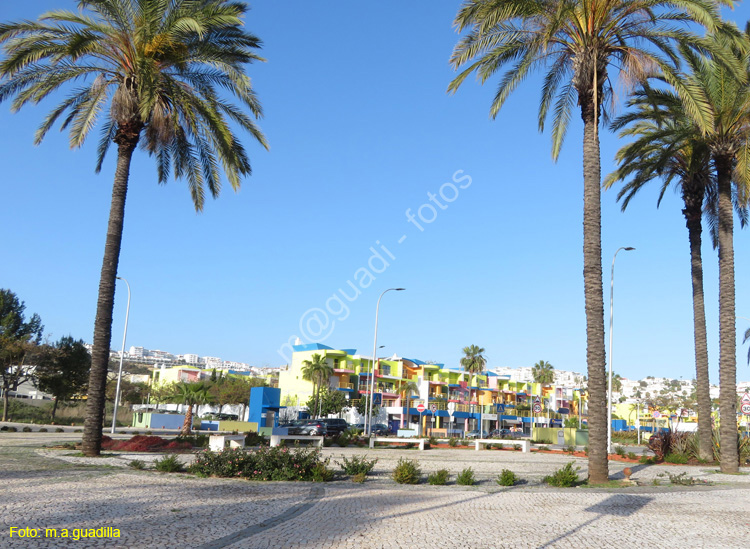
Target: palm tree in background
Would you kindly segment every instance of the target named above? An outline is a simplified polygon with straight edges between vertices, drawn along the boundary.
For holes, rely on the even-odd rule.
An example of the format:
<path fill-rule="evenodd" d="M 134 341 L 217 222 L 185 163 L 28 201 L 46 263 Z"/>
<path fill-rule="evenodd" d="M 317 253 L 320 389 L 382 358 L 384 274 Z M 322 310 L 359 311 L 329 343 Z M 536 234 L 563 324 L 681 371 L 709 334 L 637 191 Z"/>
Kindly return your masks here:
<path fill-rule="evenodd" d="M 304 361 L 301 371 L 304 379 L 313 383 L 313 395 L 318 403 L 318 408 L 313 412 L 317 418 L 320 407 L 320 392 L 324 381 L 330 378 L 333 373 L 333 368 L 322 355 L 316 353 L 312 355 L 311 360 Z"/>
<path fill-rule="evenodd" d="M 552 364 L 543 360 L 541 360 L 532 367 L 532 375 L 534 382 L 542 384 L 552 384 L 555 380 L 555 371 Z"/>
<path fill-rule="evenodd" d="M 202 382 L 196 382 L 192 383 L 181 383 L 175 384 L 173 393 L 169 399 L 170 403 L 183 404 L 187 406 L 183 427 L 181 433 L 183 436 L 191 434 L 193 419 L 193 406 L 207 404 L 213 401 L 213 396 L 209 393 L 210 385 Z"/>
<path fill-rule="evenodd" d="M 407 381 L 402 383 L 399 389 L 402 398 L 406 398 L 405 414 L 402 417 L 401 427 L 404 428 L 404 417 L 409 415 L 410 401 L 410 397 L 414 394 L 418 394 L 418 388 L 417 384 L 413 381 Z"/>
<path fill-rule="evenodd" d="M 471 345 L 461 349 L 465 356 L 459 360 L 464 370 L 472 374 L 477 375 L 484 371 L 486 363 L 486 359 L 483 355 L 485 349 L 475 345 Z M 475 394 L 478 402 L 478 387 Z M 477 378 L 477 388 L 479 383 Z"/>
<path fill-rule="evenodd" d="M 15 96 L 12 106 L 14 112 L 29 103 L 36 103 L 64 87 L 68 95 L 46 118 L 35 135 L 38 144 L 59 119 L 62 129 L 69 129 L 71 148 L 79 148 L 102 118 L 96 168 L 99 173 L 111 142 L 117 144 L 117 158 L 97 306 L 82 450 L 90 457 L 100 452 L 115 286 L 123 230 L 124 212 L 132 156 L 138 144 L 156 159 L 158 181 L 166 184 L 171 170 L 176 178 L 186 178 L 196 211 L 203 210 L 206 187 L 214 198 L 220 193 L 222 170 L 235 191 L 251 170 L 247 153 L 231 129 L 230 122 L 248 133 L 265 148 L 267 142 L 250 117 L 261 117 L 261 108 L 243 66 L 260 58 L 254 52 L 262 42 L 244 29 L 245 4 L 223 0 L 78 0 L 79 12 L 59 10 L 43 14 L 38 22 L 26 21 L 0 24 L 0 41 L 6 54 L 0 65 L 0 102 Z M 241 107 L 221 96 L 232 94 Z"/>
<path fill-rule="evenodd" d="M 600 152 L 598 131 L 600 118 L 608 114 L 600 107 L 612 99 L 613 75 L 608 74 L 611 66 L 629 81 L 642 80 L 658 68 L 671 85 L 683 89 L 676 72 L 677 58 L 674 46 L 679 41 L 703 42 L 687 32 L 686 22 L 695 22 L 712 30 L 720 21 L 717 3 L 697 0 L 616 0 L 605 2 L 594 0 L 465 0 L 454 21 L 459 31 L 469 30 L 455 47 L 451 60 L 455 69 L 464 68 L 448 87 L 454 93 L 470 74 L 475 73 L 482 84 L 505 68 L 490 108 L 491 117 L 496 117 L 508 97 L 534 69 L 545 69 L 538 121 L 542 131 L 548 115 L 552 111 L 552 156 L 557 160 L 575 105 L 579 107 L 583 122 L 584 236 L 583 248 L 587 351 L 590 403 L 589 482 L 600 483 L 608 481 L 606 402 L 606 371 L 601 253 Z"/>
<path fill-rule="evenodd" d="M 618 169 L 605 179 L 604 186 L 609 188 L 619 181 L 625 182 L 618 194 L 623 212 L 639 191 L 654 180 L 661 180 L 661 187 L 657 203 L 658 208 L 667 189 L 673 185 L 680 191 L 684 205 L 682 211 L 687 225 L 690 253 L 693 307 L 693 319 L 700 458 L 707 460 L 713 460 L 710 391 L 701 246 L 702 242 L 702 216 L 706 216 L 711 229 L 717 229 L 717 182 L 711 161 L 709 146 L 702 132 L 683 108 L 682 102 L 673 90 L 645 85 L 633 95 L 629 103 L 630 111 L 613 123 L 614 129 L 619 129 L 621 138 L 633 137 L 634 141 L 622 147 L 617 153 Z M 735 207 L 742 223 L 747 219 L 747 210 L 735 200 Z M 712 232 L 714 243 L 717 236 Z"/>

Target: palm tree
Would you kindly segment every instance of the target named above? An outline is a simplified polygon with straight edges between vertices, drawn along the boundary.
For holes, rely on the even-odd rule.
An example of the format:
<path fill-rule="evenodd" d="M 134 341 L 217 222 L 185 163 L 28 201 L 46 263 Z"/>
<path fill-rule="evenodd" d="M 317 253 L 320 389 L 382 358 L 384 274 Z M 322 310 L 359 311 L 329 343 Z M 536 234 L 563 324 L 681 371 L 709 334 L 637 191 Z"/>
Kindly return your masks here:
<path fill-rule="evenodd" d="M 741 74 L 712 59 L 695 54 L 685 56 L 690 71 L 685 78 L 686 84 L 700 99 L 704 112 L 702 117 L 695 117 L 694 121 L 703 133 L 710 152 L 717 181 L 717 224 L 719 263 L 719 331 L 720 347 L 719 366 L 720 388 L 720 417 L 725 420 L 720 423 L 721 471 L 727 473 L 737 473 L 739 464 L 736 422 L 736 346 L 734 261 L 733 238 L 733 198 L 742 205 L 747 204 L 750 187 L 750 159 L 747 153 L 750 146 L 750 90 L 747 85 L 748 52 L 750 48 L 745 44 L 743 48 L 733 47 L 733 51 L 745 69 Z M 724 35 L 711 35 L 716 43 L 729 49 L 731 44 Z"/>
<path fill-rule="evenodd" d="M 138 143 L 156 159 L 158 182 L 166 183 L 172 168 L 175 178 L 185 177 L 197 212 L 203 209 L 206 187 L 214 198 L 220 193 L 222 168 L 234 190 L 239 188 L 241 178 L 252 172 L 247 154 L 230 126 L 230 121 L 267 147 L 264 137 L 246 112 L 218 94 L 218 89 L 230 92 L 256 119 L 262 112 L 243 65 L 261 59 L 253 52 L 262 42 L 244 29 L 245 4 L 223 0 L 79 0 L 79 12 L 58 10 L 44 14 L 38 22 L 23 21 L 0 25 L 0 41 L 6 54 L 0 65 L 0 102 L 15 96 L 12 107 L 15 111 L 30 102 L 35 103 L 74 81 L 86 83 L 74 89 L 46 118 L 34 138 L 38 144 L 63 114 L 62 130 L 69 128 L 71 148 L 81 147 L 99 119 L 103 118 L 95 172 L 99 172 L 111 142 L 117 144 L 117 160 L 99 289 L 82 449 L 86 456 L 98 455 L 100 450 L 116 278 L 122 237 L 125 205 L 132 156 Z"/>
<path fill-rule="evenodd" d="M 404 428 L 404 418 L 409 414 L 410 404 L 410 398 L 412 394 L 418 394 L 418 388 L 417 384 L 413 381 L 407 381 L 402 383 L 398 391 L 402 394 L 402 398 L 406 398 L 406 403 L 404 415 L 402 415 L 401 427 Z"/>
<path fill-rule="evenodd" d="M 449 85 L 448 92 L 454 92 L 475 71 L 482 84 L 506 67 L 490 109 L 491 117 L 496 117 L 508 97 L 534 69 L 546 69 L 538 118 L 541 131 L 549 112 L 553 111 L 552 156 L 557 160 L 576 102 L 584 124 L 583 154 L 584 204 L 583 227 L 584 280 L 590 409 L 589 482 L 600 483 L 608 481 L 604 323 L 601 252 L 600 155 L 598 128 L 603 104 L 612 98 L 612 80 L 607 69 L 614 67 L 632 81 L 642 80 L 656 68 L 660 69 L 669 83 L 681 90 L 682 86 L 675 72 L 676 58 L 673 45 L 677 40 L 701 40 L 675 24 L 692 21 L 713 29 L 720 21 L 717 4 L 694 0 L 613 0 L 607 3 L 588 0 L 465 0 L 454 22 L 460 31 L 470 29 L 455 47 L 451 61 L 455 69 L 466 67 Z"/>
<path fill-rule="evenodd" d="M 483 355 L 485 349 L 475 345 L 471 345 L 461 349 L 465 356 L 460 359 L 460 363 L 467 372 L 477 375 L 484 371 L 486 363 L 486 359 Z M 479 383 L 477 378 L 476 398 L 478 402 L 478 387 Z"/>
<path fill-rule="evenodd" d="M 173 403 L 182 404 L 187 406 L 184 423 L 181 433 L 183 435 L 189 435 L 192 429 L 193 413 L 193 406 L 210 403 L 213 399 L 212 395 L 209 393 L 210 385 L 202 382 L 195 382 L 193 383 L 179 383 L 174 386 L 174 392 L 168 400 Z"/>
<path fill-rule="evenodd" d="M 532 367 L 532 375 L 534 382 L 542 384 L 550 384 L 555 382 L 555 374 L 553 365 L 543 360 L 541 360 Z"/>
<path fill-rule="evenodd" d="M 707 460 L 713 459 L 712 442 L 711 409 L 701 247 L 702 233 L 702 212 L 706 201 L 706 214 L 714 218 L 716 207 L 705 199 L 716 196 L 716 178 L 712 168 L 709 147 L 700 130 L 683 108 L 682 103 L 674 92 L 667 89 L 654 89 L 645 84 L 628 103 L 632 111 L 614 121 L 613 127 L 621 130 L 620 137 L 636 137 L 635 141 L 621 148 L 617 153 L 618 169 L 606 178 L 604 186 L 608 188 L 618 182 L 631 178 L 618 193 L 618 200 L 622 200 L 622 211 L 626 209 L 633 197 L 648 183 L 656 179 L 662 180 L 657 208 L 672 182 L 680 190 L 684 204 L 683 213 L 688 231 L 690 253 L 693 307 L 693 319 L 700 458 Z"/>
<path fill-rule="evenodd" d="M 314 414 L 317 418 L 320 405 L 319 400 L 321 387 L 324 381 L 328 379 L 333 373 L 333 369 L 322 355 L 316 353 L 311 356 L 312 360 L 304 361 L 301 371 L 304 379 L 313 383 L 313 395 L 318 403 L 318 408 Z"/>

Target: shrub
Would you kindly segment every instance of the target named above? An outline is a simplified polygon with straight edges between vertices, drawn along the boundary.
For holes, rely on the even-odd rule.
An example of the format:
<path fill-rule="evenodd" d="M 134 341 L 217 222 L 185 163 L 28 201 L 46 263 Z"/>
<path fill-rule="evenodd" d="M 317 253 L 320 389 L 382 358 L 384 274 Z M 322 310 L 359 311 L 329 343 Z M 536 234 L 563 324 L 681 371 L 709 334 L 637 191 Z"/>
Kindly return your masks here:
<path fill-rule="evenodd" d="M 628 452 L 627 454 L 627 458 L 632 460 L 636 460 L 637 458 L 636 454 L 633 452 Z"/>
<path fill-rule="evenodd" d="M 445 485 L 449 478 L 449 473 L 447 469 L 441 469 L 428 476 L 428 483 L 431 485 Z"/>
<path fill-rule="evenodd" d="M 655 459 L 646 455 L 644 455 L 639 458 L 639 462 L 642 464 L 652 465 L 656 462 Z"/>
<path fill-rule="evenodd" d="M 141 433 L 137 430 L 135 430 L 130 434 L 134 435 L 138 435 Z"/>
<path fill-rule="evenodd" d="M 587 455 L 588 457 L 589 451 L 589 447 L 586 445 L 583 450 L 585 455 Z"/>
<path fill-rule="evenodd" d="M 22 429 L 23 432 L 32 432 L 32 429 L 30 427 L 26 426 L 25 425 Z"/>
<path fill-rule="evenodd" d="M 514 444 L 513 447 L 514 450 L 518 451 L 522 450 L 522 445 L 520 444 Z"/>
<path fill-rule="evenodd" d="M 686 464 L 688 461 L 688 456 L 684 454 L 670 453 L 664 456 L 664 461 L 668 463 L 679 464 Z"/>
<path fill-rule="evenodd" d="M 574 445 L 570 445 L 566 447 L 565 448 L 565 452 L 566 452 L 570 454 L 574 454 L 576 452 L 576 448 Z"/>
<path fill-rule="evenodd" d="M 580 467 L 573 468 L 573 462 L 570 462 L 551 475 L 544 477 L 543 482 L 552 486 L 559 487 L 570 487 L 574 486 L 579 482 L 578 471 Z"/>
<path fill-rule="evenodd" d="M 64 429 L 60 427 L 59 427 L 55 429 L 55 432 L 60 433 L 60 432 L 64 432 Z"/>
<path fill-rule="evenodd" d="M 436 445 L 438 444 L 438 440 L 436 437 L 432 436 L 430 436 L 428 440 L 430 445 Z"/>
<path fill-rule="evenodd" d="M 312 480 L 315 482 L 327 482 L 333 479 L 334 475 L 334 471 L 326 466 L 327 460 L 324 462 L 320 462 L 315 465 L 312 470 Z"/>
<path fill-rule="evenodd" d="M 78 429 L 74 430 L 74 433 L 81 433 L 84 431 L 81 429 Z"/>
<path fill-rule="evenodd" d="M 129 462 L 128 466 L 133 469 L 140 470 L 146 469 L 145 468 L 145 462 L 141 460 L 136 459 Z"/>
<path fill-rule="evenodd" d="M 459 485 L 464 485 L 473 486 L 476 482 L 473 470 L 469 467 L 464 469 L 457 475 L 456 482 Z"/>
<path fill-rule="evenodd" d="M 350 475 L 355 475 L 362 474 L 366 475 L 371 472 L 378 460 L 377 458 L 369 460 L 364 456 L 354 456 L 349 460 L 342 455 L 343 463 L 336 461 L 335 463 L 341 467 L 345 474 Z"/>
<path fill-rule="evenodd" d="M 515 485 L 518 481 L 517 475 L 511 471 L 507 469 L 503 469 L 497 479 L 497 484 L 503 486 L 511 486 Z"/>
<path fill-rule="evenodd" d="M 449 446 L 451 447 L 455 447 L 457 446 L 459 441 L 458 440 L 456 437 L 450 437 L 448 441 Z"/>
<path fill-rule="evenodd" d="M 470 444 L 472 442 L 466 439 L 462 439 L 460 442 L 460 446 L 467 446 L 467 448 Z"/>
<path fill-rule="evenodd" d="M 346 447 L 349 445 L 351 438 L 346 432 L 341 432 L 336 439 L 336 443 L 341 447 Z"/>
<path fill-rule="evenodd" d="M 39 431 L 40 432 L 48 432 L 48 429 L 44 428 L 40 428 Z"/>
<path fill-rule="evenodd" d="M 366 476 L 364 473 L 361 473 L 357 474 L 352 477 L 352 481 L 361 484 L 365 482 Z"/>
<path fill-rule="evenodd" d="M 154 433 L 150 430 L 146 430 L 148 431 L 145 431 L 145 435 L 149 436 L 153 434 Z"/>
<path fill-rule="evenodd" d="M 198 454 L 195 461 L 190 467 L 190 472 L 201 476 L 240 477 L 253 480 L 296 481 L 327 481 L 333 477 L 333 471 L 327 468 L 329 459 L 322 460 L 318 448 L 299 448 L 273 447 L 262 446 L 255 450 L 247 452 L 239 448 L 227 449 L 217 452 L 206 450 Z"/>
<path fill-rule="evenodd" d="M 207 448 L 209 441 L 209 435 L 203 434 L 197 434 L 193 435 L 182 435 L 178 436 L 173 440 L 176 442 L 185 444 L 189 444 L 191 448 Z M 145 434 L 149 435 L 150 431 Z"/>
<path fill-rule="evenodd" d="M 245 442 L 246 446 L 252 446 L 250 447 L 268 445 L 269 441 L 262 435 L 256 432 L 246 432 L 245 435 Z"/>
<path fill-rule="evenodd" d="M 183 463 L 179 459 L 176 454 L 169 454 L 160 460 L 156 460 L 154 463 L 155 469 L 160 472 L 170 473 L 175 472 L 179 472 L 183 471 L 184 467 Z"/>
<path fill-rule="evenodd" d="M 323 441 L 323 445 L 324 447 L 328 447 L 332 446 L 334 440 L 329 437 L 324 437 Z"/>
<path fill-rule="evenodd" d="M 400 458 L 392 474 L 394 481 L 400 484 L 416 484 L 419 482 L 421 475 L 421 470 L 416 460 L 407 460 L 403 458 Z"/>
<path fill-rule="evenodd" d="M 624 458 L 626 454 L 626 450 L 624 446 L 618 445 L 614 448 L 616 454 Z"/>

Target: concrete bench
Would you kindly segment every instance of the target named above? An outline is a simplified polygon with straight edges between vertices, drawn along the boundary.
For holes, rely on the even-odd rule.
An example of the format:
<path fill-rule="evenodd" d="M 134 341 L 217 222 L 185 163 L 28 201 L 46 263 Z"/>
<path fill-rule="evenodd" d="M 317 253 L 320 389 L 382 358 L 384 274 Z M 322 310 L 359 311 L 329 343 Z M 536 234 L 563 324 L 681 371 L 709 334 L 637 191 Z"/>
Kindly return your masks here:
<path fill-rule="evenodd" d="M 273 447 L 279 446 L 283 440 L 309 441 L 313 441 L 318 447 L 322 447 L 324 438 L 323 436 L 301 435 L 274 435 L 272 434 L 270 438 L 270 446 Z"/>
<path fill-rule="evenodd" d="M 478 439 L 474 441 L 476 451 L 480 450 L 480 445 L 485 444 L 498 444 L 504 446 L 508 446 L 512 447 L 519 444 L 522 448 L 522 452 L 530 452 L 530 440 L 506 439 Z"/>
<path fill-rule="evenodd" d="M 425 443 L 426 439 L 422 438 L 421 439 L 411 440 L 407 438 L 397 438 L 375 437 L 370 438 L 369 446 L 372 450 L 376 442 L 383 443 L 399 444 L 410 443 L 414 443 L 418 444 L 420 450 L 425 450 Z"/>
<path fill-rule="evenodd" d="M 209 449 L 213 451 L 221 451 L 228 445 L 229 448 L 245 448 L 245 435 L 212 435 L 209 439 Z"/>

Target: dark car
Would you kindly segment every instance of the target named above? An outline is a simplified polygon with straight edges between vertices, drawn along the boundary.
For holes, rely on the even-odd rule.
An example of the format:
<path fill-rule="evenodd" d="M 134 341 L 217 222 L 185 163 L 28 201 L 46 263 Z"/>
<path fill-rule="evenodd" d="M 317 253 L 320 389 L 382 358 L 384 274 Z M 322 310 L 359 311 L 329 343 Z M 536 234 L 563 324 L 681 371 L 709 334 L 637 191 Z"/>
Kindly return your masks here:
<path fill-rule="evenodd" d="M 495 429 L 489 433 L 489 438 L 515 438 L 517 434 L 513 432 L 509 429 L 505 428 L 503 429 Z"/>
<path fill-rule="evenodd" d="M 326 424 L 327 428 L 327 434 L 331 436 L 336 436 L 341 433 L 345 432 L 350 427 L 346 420 L 338 418 L 326 418 L 318 420 Z"/>
<path fill-rule="evenodd" d="M 320 420 L 309 420 L 302 424 L 288 428 L 288 434 L 293 435 L 325 436 L 327 433 L 327 425 Z"/>
<path fill-rule="evenodd" d="M 391 427 L 385 424 L 372 424 L 372 434 L 376 436 L 382 436 L 387 435 L 391 433 Z"/>

